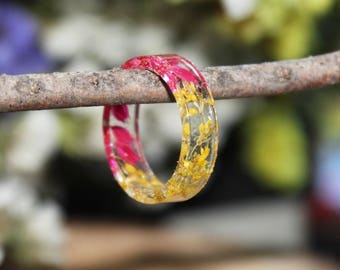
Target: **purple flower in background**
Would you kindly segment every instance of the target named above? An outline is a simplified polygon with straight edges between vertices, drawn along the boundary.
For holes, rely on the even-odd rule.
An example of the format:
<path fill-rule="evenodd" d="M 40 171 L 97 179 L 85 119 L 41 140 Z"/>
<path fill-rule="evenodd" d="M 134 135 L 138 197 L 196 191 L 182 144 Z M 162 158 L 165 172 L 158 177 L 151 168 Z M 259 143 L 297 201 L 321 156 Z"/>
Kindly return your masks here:
<path fill-rule="evenodd" d="M 43 54 L 39 48 L 38 43 L 38 26 L 35 20 L 24 10 L 18 6 L 11 4 L 6 1 L 0 1 L 0 73 L 15 74 L 41 72 L 52 68 L 52 61 Z"/>

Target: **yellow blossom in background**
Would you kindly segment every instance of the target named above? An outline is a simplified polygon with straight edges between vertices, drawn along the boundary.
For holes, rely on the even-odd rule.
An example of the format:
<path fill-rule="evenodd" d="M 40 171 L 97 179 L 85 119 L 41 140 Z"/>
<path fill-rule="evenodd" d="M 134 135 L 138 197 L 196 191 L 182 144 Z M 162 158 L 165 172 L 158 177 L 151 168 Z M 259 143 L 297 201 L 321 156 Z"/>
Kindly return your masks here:
<path fill-rule="evenodd" d="M 230 0 L 221 0 L 222 4 L 226 6 L 226 15 L 222 22 L 218 23 L 219 28 L 226 36 L 236 38 L 248 44 L 253 45 L 260 43 L 264 44 L 274 59 L 285 59 L 302 57 L 308 54 L 312 48 L 313 42 L 315 38 L 316 24 L 319 18 L 331 10 L 335 0 L 292 0 L 287 1 L 267 0 L 254 0 L 250 2 L 253 7 L 252 12 L 248 12 L 243 18 L 234 18 L 230 10 Z M 234 5 L 239 4 L 234 1 Z"/>
<path fill-rule="evenodd" d="M 288 106 L 267 104 L 247 118 L 243 130 L 242 158 L 248 172 L 258 180 L 262 184 L 274 189 L 292 191 L 298 190 L 306 184 L 309 165 L 305 133 L 301 124 L 293 110 Z"/>

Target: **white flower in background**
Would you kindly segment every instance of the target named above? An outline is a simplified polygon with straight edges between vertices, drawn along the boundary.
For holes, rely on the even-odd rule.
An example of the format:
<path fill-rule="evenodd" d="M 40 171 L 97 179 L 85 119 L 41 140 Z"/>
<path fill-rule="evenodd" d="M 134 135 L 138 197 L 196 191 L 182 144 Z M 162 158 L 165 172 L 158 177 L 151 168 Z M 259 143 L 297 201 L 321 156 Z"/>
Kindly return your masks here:
<path fill-rule="evenodd" d="M 89 15 L 75 15 L 73 16 L 63 17 L 55 24 L 47 29 L 43 36 L 42 45 L 44 46 L 44 50 L 52 57 L 57 59 L 68 60 L 79 55 L 86 54 L 90 57 L 93 50 L 92 48 L 97 41 L 96 37 L 98 31 L 102 25 L 100 18 Z"/>
<path fill-rule="evenodd" d="M 137 55 L 144 55 L 168 53 L 181 53 L 185 55 L 198 65 L 206 65 L 206 61 L 203 56 L 202 49 L 198 42 L 191 42 L 176 46 L 172 43 L 172 33 L 165 28 L 151 24 L 142 24 L 134 26 L 129 25 L 123 22 L 106 20 L 101 17 L 94 14 L 74 14 L 70 16 L 63 17 L 52 26 L 46 29 L 43 39 L 43 45 L 48 54 L 57 59 L 69 61 L 66 67 L 66 71 L 73 71 L 94 70 L 121 64 L 128 59 Z"/>
<path fill-rule="evenodd" d="M 221 0 L 222 5 L 226 14 L 232 18 L 233 20 L 238 21 L 246 18 L 251 15 L 255 8 L 257 3 L 257 0 Z"/>
<path fill-rule="evenodd" d="M 24 184 L 25 179 L 17 177 L 11 176 L 13 177 L 0 178 L 0 213 L 4 213 L 8 216 L 16 217 L 14 218 L 19 219 L 27 219 L 34 208 L 36 195 L 34 190 L 31 186 Z"/>
<path fill-rule="evenodd" d="M 0 178 L 0 248 L 1 256 L 4 256 L 3 246 L 10 245 L 11 247 L 12 256 L 22 263 L 31 263 L 56 264 L 62 261 L 62 252 L 64 237 L 62 222 L 62 215 L 57 205 L 51 202 L 43 204 L 39 203 L 37 199 L 37 195 L 32 187 L 26 184 L 24 179 L 12 176 L 13 177 Z"/>
<path fill-rule="evenodd" d="M 143 54 L 153 54 L 166 53 L 171 51 L 170 32 L 163 28 L 149 24 L 137 27 L 131 27 L 121 22 L 106 20 L 96 15 L 82 14 L 74 15 L 64 17 L 53 26 L 47 29 L 43 39 L 43 45 L 45 50 L 54 58 L 65 60 L 70 60 L 66 68 L 67 72 L 72 70 L 70 66 L 75 68 L 74 71 L 85 70 L 90 70 L 100 65 L 106 67 L 122 64 L 124 61 L 133 56 Z M 72 61 L 83 62 L 85 66 L 74 65 Z"/>
<path fill-rule="evenodd" d="M 143 24 L 138 27 L 134 27 L 133 30 L 128 33 L 129 37 L 130 37 L 128 41 L 130 45 L 131 49 L 130 50 L 129 57 L 133 56 L 142 55 L 163 54 L 175 52 L 174 46 L 171 40 L 171 34 L 166 28 L 154 25 L 148 24 Z M 126 57 L 123 61 L 127 61 Z"/>
<path fill-rule="evenodd" d="M 100 70 L 102 69 L 102 65 L 98 62 L 93 60 L 94 59 L 88 58 L 89 57 L 83 55 L 79 55 L 72 58 L 72 59 L 64 69 L 65 72 L 80 71 L 78 72 L 87 71 L 95 71 Z"/>
<path fill-rule="evenodd" d="M 7 168 L 9 173 L 17 172 L 29 174 L 35 174 L 41 172 L 48 159 L 55 150 L 58 144 L 59 128 L 58 118 L 54 112 L 50 111 L 33 111 L 25 113 L 13 132 L 12 144 L 5 155 Z"/>
<path fill-rule="evenodd" d="M 202 45 L 199 41 L 193 40 L 192 41 L 186 42 L 182 44 L 174 50 L 176 53 L 185 57 L 194 63 L 195 66 L 200 69 L 205 67 L 209 65 L 209 63 L 204 54 Z"/>
<path fill-rule="evenodd" d="M 62 223 L 61 213 L 54 203 L 49 202 L 42 205 L 36 206 L 30 217 L 23 226 L 22 231 L 22 238 L 19 239 L 21 245 L 26 248 L 26 256 L 31 260 L 45 264 L 52 264 L 56 265 L 62 263 L 63 259 L 63 249 L 64 235 Z"/>

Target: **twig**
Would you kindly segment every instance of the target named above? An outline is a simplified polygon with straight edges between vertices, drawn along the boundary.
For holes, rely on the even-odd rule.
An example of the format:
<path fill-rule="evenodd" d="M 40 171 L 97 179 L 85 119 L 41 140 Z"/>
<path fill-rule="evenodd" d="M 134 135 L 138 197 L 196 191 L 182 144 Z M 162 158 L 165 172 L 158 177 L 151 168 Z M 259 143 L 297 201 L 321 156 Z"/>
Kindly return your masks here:
<path fill-rule="evenodd" d="M 154 74 L 148 71 L 138 70 L 122 70 L 117 67 L 112 70 L 95 72 L 77 72 L 21 75 L 12 76 L 6 75 L 0 75 L 0 112 L 46 109 L 128 103 L 150 103 L 171 102 L 168 94 L 159 78 Z M 324 87 L 340 83 L 340 51 L 327 54 L 296 60 L 247 65 L 212 67 L 203 69 L 202 73 L 206 78 L 215 98 L 220 99 L 273 95 Z"/>

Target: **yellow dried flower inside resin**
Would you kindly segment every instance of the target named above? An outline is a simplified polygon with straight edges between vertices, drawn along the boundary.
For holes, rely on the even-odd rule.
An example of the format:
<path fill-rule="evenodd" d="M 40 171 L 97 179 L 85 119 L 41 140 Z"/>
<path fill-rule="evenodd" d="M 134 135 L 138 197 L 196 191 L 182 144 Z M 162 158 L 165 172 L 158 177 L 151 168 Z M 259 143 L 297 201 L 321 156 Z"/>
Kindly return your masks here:
<path fill-rule="evenodd" d="M 190 125 L 189 123 L 185 123 L 182 128 L 183 136 L 185 137 L 189 137 L 190 135 Z"/>
<path fill-rule="evenodd" d="M 179 90 L 183 93 L 186 102 L 197 102 L 197 93 L 195 85 L 191 82 L 192 83 L 183 82 L 183 88 L 182 88 Z"/>
<path fill-rule="evenodd" d="M 202 123 L 199 125 L 199 129 L 200 135 L 201 137 L 205 137 L 211 135 L 212 131 L 212 125 L 213 123 L 211 119 L 210 119 L 204 123 Z"/>
<path fill-rule="evenodd" d="M 150 56 L 134 58 L 123 65 L 123 68 L 145 68 L 159 74 L 172 92 L 180 111 L 182 126 L 181 152 L 175 171 L 170 179 L 165 184 L 155 176 L 144 157 L 139 139 L 137 118 L 138 114 L 138 107 L 135 107 L 135 114 L 131 113 L 126 105 L 112 106 L 105 107 L 103 117 L 103 125 L 105 147 L 111 170 L 121 186 L 129 196 L 140 202 L 153 204 L 157 203 L 181 201 L 191 198 L 201 190 L 208 180 L 213 169 L 217 153 L 218 130 L 213 98 L 200 72 L 188 60 L 176 55 L 167 55 L 163 56 Z"/>
<path fill-rule="evenodd" d="M 189 108 L 188 112 L 189 116 L 193 116 L 197 114 L 198 113 L 197 109 L 193 108 Z"/>

